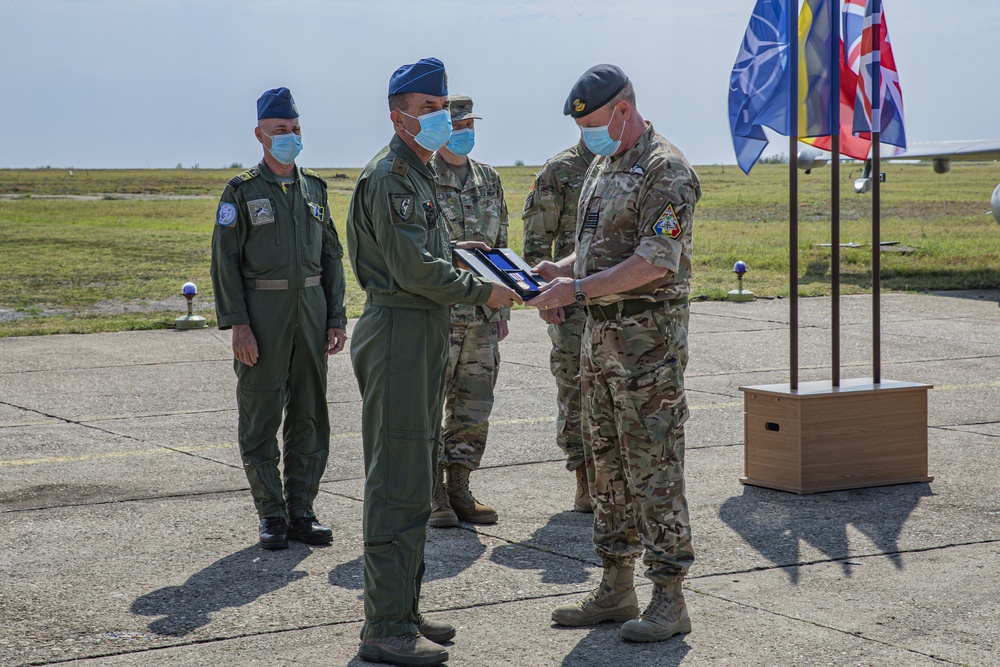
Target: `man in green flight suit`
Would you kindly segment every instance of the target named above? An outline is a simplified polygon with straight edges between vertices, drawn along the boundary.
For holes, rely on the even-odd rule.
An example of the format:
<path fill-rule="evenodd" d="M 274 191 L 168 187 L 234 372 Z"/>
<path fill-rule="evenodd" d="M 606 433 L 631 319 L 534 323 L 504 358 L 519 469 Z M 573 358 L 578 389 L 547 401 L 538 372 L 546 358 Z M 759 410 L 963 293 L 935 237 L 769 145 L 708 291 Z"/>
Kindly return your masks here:
<path fill-rule="evenodd" d="M 389 81 L 388 102 L 395 135 L 362 171 L 350 203 L 347 230 L 349 254 L 358 283 L 367 293 L 365 308 L 356 326 L 350 355 L 362 395 L 362 428 L 366 476 L 363 513 L 365 622 L 358 654 L 364 659 L 402 665 L 436 665 L 448 660 L 448 651 L 438 644 L 456 635 L 453 626 L 421 617 L 418 606 L 424 566 L 424 550 L 436 461 L 436 443 L 440 440 L 444 377 L 448 353 L 449 305 L 461 303 L 498 308 L 522 301 L 514 291 L 453 267 L 447 227 L 439 212 L 430 158 L 451 136 L 445 69 L 440 60 L 429 58 L 398 68 Z M 456 244 L 461 248 L 487 247 L 478 241 Z"/>
<path fill-rule="evenodd" d="M 479 467 L 485 449 L 499 368 L 499 342 L 508 334 L 509 308 L 495 310 L 479 306 L 453 305 L 451 309 L 450 350 L 446 374 L 443 437 L 429 523 L 433 527 L 456 527 L 460 520 L 481 524 L 494 523 L 499 518 L 495 509 L 476 500 L 469 487 L 470 473 Z M 466 95 L 451 95 L 449 99 L 453 130 L 450 141 L 436 152 L 433 162 L 437 180 L 437 200 L 453 242 L 480 241 L 492 247 L 507 247 L 508 213 L 500 177 L 493 167 L 468 157 L 475 143 L 474 121 L 481 118 L 473 114 L 473 100 Z"/>
<path fill-rule="evenodd" d="M 524 258 L 531 266 L 543 261 L 559 261 L 575 252 L 577 214 L 581 187 L 586 173 L 595 156 L 581 139 L 578 143 L 549 159 L 538 173 L 527 195 L 522 215 Z M 580 371 L 581 339 L 587 315 L 583 307 L 577 304 L 538 311 L 539 315 L 548 325 L 548 333 L 551 340 L 550 367 L 557 384 L 557 444 L 566 456 L 566 468 L 576 474 L 575 510 L 582 512 L 593 512 L 590 486 L 594 478 L 594 464 L 592 455 L 586 454 L 581 427 L 581 400 Z"/>
<path fill-rule="evenodd" d="M 257 102 L 258 124 L 254 133 L 264 149 L 263 160 L 255 167 L 233 178 L 223 190 L 213 235 L 211 269 L 219 329 L 231 329 L 239 416 L 238 437 L 241 456 L 259 518 L 260 544 L 267 549 L 285 549 L 289 538 L 312 544 L 330 544 L 333 532 L 318 522 L 313 506 L 328 457 L 330 429 L 327 400 L 327 356 L 340 352 L 346 341 L 345 276 L 342 262 L 343 250 L 330 215 L 325 181 L 313 171 L 294 165 L 302 144 L 298 110 L 287 87 L 266 91 Z M 284 408 L 283 445 L 280 452 L 276 437 Z"/>

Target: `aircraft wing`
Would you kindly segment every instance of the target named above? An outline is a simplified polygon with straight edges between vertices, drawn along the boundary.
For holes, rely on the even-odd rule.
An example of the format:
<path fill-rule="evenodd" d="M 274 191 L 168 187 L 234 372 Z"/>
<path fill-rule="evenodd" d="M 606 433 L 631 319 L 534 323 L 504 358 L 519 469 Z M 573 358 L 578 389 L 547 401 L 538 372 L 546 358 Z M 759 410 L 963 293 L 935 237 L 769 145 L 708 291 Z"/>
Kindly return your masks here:
<path fill-rule="evenodd" d="M 916 159 L 920 160 L 979 161 L 1000 160 L 1000 140 L 947 141 L 914 143 L 907 150 L 895 155 L 881 155 L 881 160 L 897 160 Z"/>

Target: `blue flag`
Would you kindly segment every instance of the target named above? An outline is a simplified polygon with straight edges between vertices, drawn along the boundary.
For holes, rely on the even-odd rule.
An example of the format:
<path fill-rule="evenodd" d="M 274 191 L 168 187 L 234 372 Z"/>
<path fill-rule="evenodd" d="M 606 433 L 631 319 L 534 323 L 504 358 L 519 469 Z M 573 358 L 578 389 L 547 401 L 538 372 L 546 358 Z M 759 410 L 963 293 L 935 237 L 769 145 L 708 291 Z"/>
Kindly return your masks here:
<path fill-rule="evenodd" d="M 732 136 L 738 164 L 747 174 L 768 144 L 763 128 L 767 126 L 786 136 L 796 134 L 790 99 L 790 43 L 788 27 L 789 4 L 793 4 L 792 11 L 797 10 L 797 3 L 789 0 L 757 0 L 730 78 L 729 113 Z"/>

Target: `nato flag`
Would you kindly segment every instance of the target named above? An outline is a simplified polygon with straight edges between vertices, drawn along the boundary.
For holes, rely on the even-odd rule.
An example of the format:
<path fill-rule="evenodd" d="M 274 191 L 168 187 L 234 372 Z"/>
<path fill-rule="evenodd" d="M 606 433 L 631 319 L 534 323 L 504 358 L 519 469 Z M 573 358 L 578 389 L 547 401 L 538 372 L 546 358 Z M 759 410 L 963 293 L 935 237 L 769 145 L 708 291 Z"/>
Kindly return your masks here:
<path fill-rule="evenodd" d="M 729 115 L 733 141 L 738 163 L 744 172 L 748 173 L 769 142 L 762 128 L 766 126 L 786 136 L 795 134 L 790 99 L 790 43 L 788 27 L 789 11 L 796 11 L 798 3 L 790 0 L 757 0 L 730 78 Z"/>

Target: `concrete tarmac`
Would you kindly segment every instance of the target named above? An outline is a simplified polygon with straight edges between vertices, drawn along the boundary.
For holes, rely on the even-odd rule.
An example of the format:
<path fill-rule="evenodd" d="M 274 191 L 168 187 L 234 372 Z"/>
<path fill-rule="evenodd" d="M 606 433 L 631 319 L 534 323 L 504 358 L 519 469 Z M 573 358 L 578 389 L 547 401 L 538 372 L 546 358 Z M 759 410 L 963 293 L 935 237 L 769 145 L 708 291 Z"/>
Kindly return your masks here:
<path fill-rule="evenodd" d="M 655 645 L 620 641 L 615 624 L 573 629 L 552 627 L 551 609 L 588 593 L 600 578 L 591 538 L 592 516 L 571 511 L 574 482 L 555 444 L 555 395 L 544 325 L 531 309 L 514 312 L 510 337 L 501 344 L 502 368 L 486 457 L 471 481 L 474 493 L 500 511 L 498 524 L 429 530 L 422 610 L 458 626 L 449 664 L 485 666 L 864 665 L 1000 665 L 1000 344 L 1000 291 L 882 296 L 883 378 L 935 384 L 929 395 L 929 482 L 800 496 L 738 483 L 743 471 L 743 385 L 788 382 L 788 301 L 763 300 L 748 304 L 709 302 L 692 304 L 686 468 L 696 559 L 685 586 L 694 631 Z M 331 359 L 329 401 L 333 430 L 330 461 L 316 506 L 321 521 L 335 528 L 334 544 L 320 549 L 293 542 L 287 551 L 266 552 L 257 545 L 257 522 L 236 445 L 235 383 L 228 332 L 201 330 L 0 339 L 0 665 L 167 666 L 364 665 L 356 654 L 362 611 L 360 399 L 347 352 Z M 829 379 L 830 300 L 800 300 L 801 381 Z M 842 378 L 871 377 L 871 297 L 842 299 Z M 641 607 L 651 593 L 637 566 Z"/>

